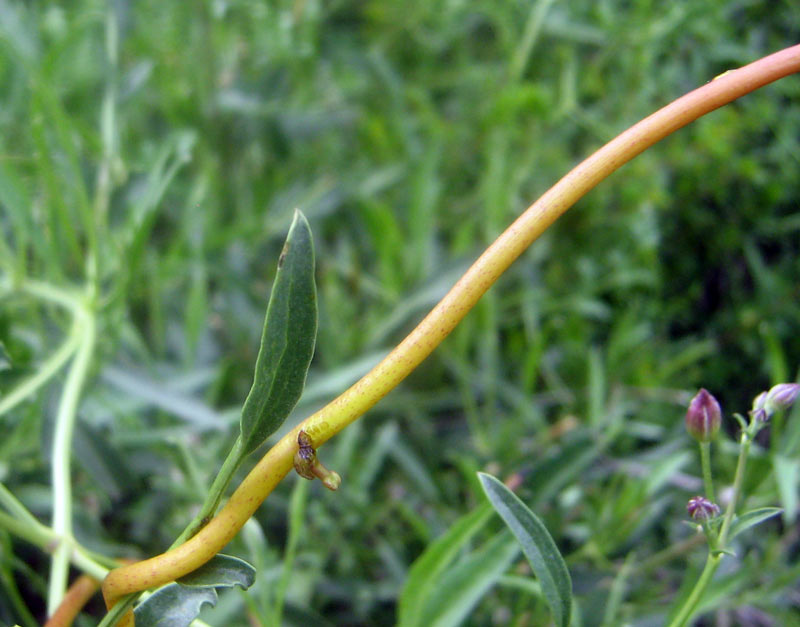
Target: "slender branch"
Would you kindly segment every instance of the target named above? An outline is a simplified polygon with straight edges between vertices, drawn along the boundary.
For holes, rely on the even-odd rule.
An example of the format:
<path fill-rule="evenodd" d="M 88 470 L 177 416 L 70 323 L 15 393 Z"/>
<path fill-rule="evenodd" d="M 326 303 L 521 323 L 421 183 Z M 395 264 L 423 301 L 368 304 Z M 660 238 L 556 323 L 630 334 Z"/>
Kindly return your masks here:
<path fill-rule="evenodd" d="M 241 439 L 237 438 L 214 481 L 199 512 L 173 543 L 170 548 L 178 546 L 197 533 L 215 514 L 226 489 L 245 457 L 242 453 Z"/>
<path fill-rule="evenodd" d="M 60 543 L 60 538 L 48 527 L 36 521 L 23 521 L 0 511 L 0 527 L 46 551 L 51 551 Z M 111 568 L 117 568 L 119 562 L 111 558 L 95 554 L 73 540 L 66 542 L 70 548 L 70 557 L 73 564 L 85 573 L 99 580 L 103 579 Z"/>
<path fill-rule="evenodd" d="M 79 334 L 72 332 L 63 343 L 32 375 L 21 382 L 7 395 L 0 400 L 0 415 L 5 414 L 34 393 L 51 378 L 55 375 L 76 351 L 80 339 Z"/>
<path fill-rule="evenodd" d="M 38 520 L 30 512 L 11 492 L 3 483 L 0 483 L 0 505 L 4 506 L 9 513 L 24 524 L 30 527 L 44 526 L 40 524 Z"/>
<path fill-rule="evenodd" d="M 713 555 L 709 553 L 706 563 L 699 579 L 677 616 L 670 622 L 669 627 L 683 627 L 691 617 L 702 598 L 703 593 L 710 582 L 718 566 L 721 559 L 721 555 Z"/>
<path fill-rule="evenodd" d="M 41 548 L 45 548 L 49 545 L 54 544 L 56 540 L 55 534 L 48 528 L 34 520 L 34 525 L 29 521 L 22 521 L 4 512 L 0 511 L 0 527 L 13 534 Z"/>
<path fill-rule="evenodd" d="M 732 488 L 732 495 L 725 514 L 722 527 L 720 531 L 719 542 L 720 548 L 725 548 L 738 501 L 741 495 L 744 476 L 747 460 L 749 456 L 753 435 L 749 429 L 742 431 L 740 446 L 740 450 L 734 477 L 734 482 Z"/>
<path fill-rule="evenodd" d="M 50 302 L 65 308 L 74 313 L 82 308 L 81 297 L 72 291 L 60 288 L 45 282 L 29 279 L 25 279 L 18 287 L 19 291 L 26 293 L 43 301 Z"/>
<path fill-rule="evenodd" d="M 528 209 L 490 246 L 436 307 L 386 358 L 344 393 L 285 435 L 261 460 L 245 479 L 216 517 L 187 542 L 157 557 L 112 571 L 102 585 L 108 608 L 124 595 L 165 583 L 194 570 L 207 561 L 229 542 L 291 468 L 299 430 L 305 430 L 317 448 L 371 408 L 423 361 L 454 328 L 487 290 L 523 251 L 568 208 L 611 173 L 661 139 L 696 119 L 764 85 L 800 70 L 800 49 L 798 45 L 771 55 L 742 68 L 729 72 L 666 106 L 618 136 L 572 170 Z"/>
<path fill-rule="evenodd" d="M 76 323 L 80 328 L 80 345 L 70 368 L 63 390 L 56 419 L 52 456 L 53 524 L 53 531 L 60 539 L 60 543 L 55 550 L 51 564 L 48 597 L 48 613 L 52 614 L 60 603 L 65 591 L 70 560 L 72 539 L 71 458 L 72 439 L 81 392 L 87 376 L 96 340 L 96 322 L 93 312 L 83 310 L 76 318 Z"/>
<path fill-rule="evenodd" d="M 699 443 L 701 455 L 701 463 L 704 485 L 705 495 L 711 502 L 715 502 L 715 499 L 713 483 L 713 478 L 711 470 L 710 453 L 710 442 L 703 441 Z"/>

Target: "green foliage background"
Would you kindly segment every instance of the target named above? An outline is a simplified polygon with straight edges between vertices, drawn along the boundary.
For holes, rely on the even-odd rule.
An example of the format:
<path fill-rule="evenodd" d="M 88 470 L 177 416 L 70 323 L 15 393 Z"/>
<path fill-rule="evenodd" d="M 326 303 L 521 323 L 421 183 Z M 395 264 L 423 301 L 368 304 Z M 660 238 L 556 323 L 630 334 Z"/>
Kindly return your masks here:
<path fill-rule="evenodd" d="M 101 162 L 109 165 L 111 192 L 98 237 L 101 341 L 75 439 L 76 533 L 86 545 L 111 555 L 151 555 L 163 551 L 188 520 L 230 445 L 251 379 L 266 301 L 279 250 L 295 206 L 309 217 L 317 249 L 320 331 L 307 389 L 291 425 L 341 391 L 411 328 L 506 225 L 573 165 L 640 118 L 716 75 L 799 41 L 800 25 L 793 2 L 637 1 L 257 1 L 0 3 L 0 214 L 2 272 L 69 286 L 86 280 L 87 228 Z M 319 453 L 345 480 L 336 495 L 311 485 L 287 590 L 285 624 L 390 625 L 409 566 L 434 538 L 483 499 L 474 471 L 521 475 L 519 494 L 545 521 L 570 565 L 583 624 L 660 624 L 686 573 L 702 564 L 702 546 L 654 564 L 646 558 L 689 537 L 684 503 L 698 488 L 699 463 L 682 427 L 684 406 L 700 385 L 714 392 L 726 412 L 746 411 L 753 396 L 773 383 L 795 379 L 800 358 L 800 256 L 800 79 L 791 76 L 699 121 L 639 157 L 589 195 L 532 246 L 435 354 L 381 404 Z M 740 624 L 800 624 L 797 519 L 795 509 L 747 536 L 721 576 L 709 609 Z M 49 439 L 59 382 L 0 420 L 0 479 L 44 521 L 49 520 Z M 232 549 L 260 571 L 251 592 L 223 594 L 211 624 L 244 625 L 247 612 L 263 621 L 272 611 L 286 534 L 292 477 L 267 501 Z M 67 333 L 62 313 L 16 296 L 0 303 L 0 337 L 7 353 L 0 392 L 37 367 Z M 0 622 L 30 624 L 14 600 L 22 598 L 40 620 L 47 556 L 1 532 Z M 800 456 L 800 415 L 775 425 L 749 480 L 750 506 L 782 503 L 772 472 L 775 454 L 794 461 Z M 477 606 L 470 624 L 543 624 L 546 607 L 508 576 Z M 108 10 L 119 25 L 118 61 L 108 56 L 104 33 Z M 720 476 L 730 480 L 736 450 L 724 446 L 715 459 Z M 113 118 L 103 111 L 104 93 L 117 101 Z M 82 624 L 96 624 L 100 605 L 91 606 Z M 611 603 L 612 580 L 624 590 L 620 604 Z M 104 156 L 103 119 L 114 150 Z"/>

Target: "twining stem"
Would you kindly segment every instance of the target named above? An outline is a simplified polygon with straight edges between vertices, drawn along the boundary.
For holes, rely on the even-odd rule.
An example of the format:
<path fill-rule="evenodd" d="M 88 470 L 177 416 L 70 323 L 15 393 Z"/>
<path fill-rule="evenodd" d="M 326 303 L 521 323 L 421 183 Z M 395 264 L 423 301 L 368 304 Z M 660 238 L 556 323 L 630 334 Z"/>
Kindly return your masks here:
<path fill-rule="evenodd" d="M 185 543 L 161 555 L 111 572 L 102 586 L 107 606 L 112 607 L 121 596 L 169 582 L 196 569 L 210 559 L 231 540 L 270 492 L 291 469 L 299 430 L 304 430 L 318 447 L 370 409 L 424 360 L 453 329 L 488 289 L 539 235 L 580 198 L 618 168 L 663 138 L 701 116 L 773 81 L 800 70 L 800 44 L 725 74 L 671 103 L 627 130 L 578 165 L 531 206 L 489 247 L 443 299 L 401 343 L 374 368 L 344 393 L 285 435 L 257 464 L 213 520 Z"/>
<path fill-rule="evenodd" d="M 55 612 L 65 593 L 72 546 L 71 451 L 73 434 L 81 392 L 87 376 L 96 340 L 96 322 L 94 312 L 89 310 L 87 305 L 87 309 L 77 311 L 75 315 L 75 329 L 72 331 L 80 336 L 80 344 L 70 368 L 63 389 L 56 418 L 52 455 L 53 531 L 59 539 L 59 543 L 54 552 L 51 564 L 48 593 L 48 614 Z"/>

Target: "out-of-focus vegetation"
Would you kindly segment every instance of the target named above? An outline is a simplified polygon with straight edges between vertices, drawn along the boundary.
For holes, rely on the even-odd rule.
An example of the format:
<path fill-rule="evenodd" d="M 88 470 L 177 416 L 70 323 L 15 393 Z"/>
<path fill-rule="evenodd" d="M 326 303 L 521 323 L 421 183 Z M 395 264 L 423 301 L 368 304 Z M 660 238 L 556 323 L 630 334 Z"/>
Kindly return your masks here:
<path fill-rule="evenodd" d="M 249 389 L 268 291 L 292 210 L 301 207 L 315 232 L 321 325 L 308 385 L 292 424 L 344 389 L 402 337 L 508 223 L 575 163 L 632 123 L 716 75 L 799 41 L 800 20 L 793 2 L 647 1 L 258 1 L 25 3 L 2 0 L 0 4 L 0 253 L 3 273 L 77 287 L 86 279 L 87 215 L 99 215 L 100 339 L 74 442 L 75 533 L 86 546 L 109 555 L 148 556 L 163 551 L 191 518 L 234 437 L 242 403 Z M 679 550 L 694 532 L 684 521 L 686 500 L 701 489 L 696 453 L 683 429 L 684 406 L 700 385 L 712 390 L 727 412 L 746 411 L 753 396 L 777 382 L 795 380 L 800 359 L 800 78 L 790 77 L 702 119 L 641 156 L 591 193 L 532 246 L 423 366 L 365 417 L 319 451 L 344 482 L 336 495 L 316 484 L 294 496 L 296 552 L 286 586 L 285 624 L 390 625 L 411 564 L 435 538 L 484 501 L 475 470 L 522 477 L 517 493 L 546 523 L 571 568 L 579 625 L 661 624 L 687 573 L 702 566 L 704 547 Z M 785 515 L 742 537 L 735 555 L 719 573 L 706 609 L 735 624 L 788 625 L 800 622 L 797 503 L 800 480 L 800 414 L 775 423 L 750 466 L 748 505 L 784 505 Z M 248 593 L 227 592 L 205 620 L 216 625 L 245 625 L 247 614 L 263 622 L 275 611 L 294 477 L 269 498 L 229 550 L 256 565 L 259 577 Z M 59 380 L 0 420 L 0 479 L 45 523 L 50 519 L 49 453 Z M 37 368 L 69 332 L 62 312 L 21 296 L 5 297 L 0 305 L 0 393 Z M 38 624 L 44 613 L 48 556 L 0 530 L 0 623 Z M 475 606 L 469 625 L 538 625 L 547 619 L 547 608 L 529 587 L 522 559 Z M 730 479 L 736 451 L 724 445 L 715 458 L 717 473 Z M 117 58 L 105 48 L 108 11 L 118 28 Z M 103 610 L 98 600 L 79 623 L 95 625 Z M 102 163 L 108 167 L 109 196 L 103 196 Z M 790 478 L 779 491 L 775 470 Z"/>

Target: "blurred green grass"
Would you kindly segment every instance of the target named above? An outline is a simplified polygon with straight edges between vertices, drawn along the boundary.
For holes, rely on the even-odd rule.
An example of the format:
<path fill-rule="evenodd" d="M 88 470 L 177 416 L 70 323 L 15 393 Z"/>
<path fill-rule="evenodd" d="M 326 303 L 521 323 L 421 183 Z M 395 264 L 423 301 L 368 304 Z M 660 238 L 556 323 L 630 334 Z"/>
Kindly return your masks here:
<path fill-rule="evenodd" d="M 299 206 L 311 221 L 317 245 L 320 331 L 307 394 L 294 414 L 298 420 L 342 389 L 402 337 L 506 225 L 575 163 L 638 119 L 718 74 L 798 41 L 800 25 L 792 2 L 508 2 L 336 1 L 159 3 L 82 1 L 70 4 L 0 2 L 0 258 L 4 272 L 70 285 L 83 281 L 98 171 L 109 137 L 111 191 L 99 234 L 102 342 L 76 442 L 77 533 L 86 544 L 114 554 L 160 553 L 188 519 L 224 454 L 250 383 L 269 285 L 292 210 Z M 792 76 L 702 119 L 636 159 L 577 205 L 525 253 L 438 351 L 396 391 L 320 453 L 345 480 L 337 495 L 313 487 L 287 599 L 286 624 L 390 624 L 409 565 L 453 520 L 483 500 L 474 471 L 525 474 L 520 496 L 540 513 L 570 561 L 583 623 L 600 624 L 611 583 L 632 549 L 640 561 L 690 534 L 680 521 L 699 468 L 682 430 L 683 407 L 698 386 L 710 388 L 728 412 L 746 410 L 753 395 L 775 382 L 795 379 L 800 355 L 798 294 L 800 82 Z M 736 622 L 756 610 L 778 625 L 798 619 L 795 511 L 757 536 L 747 538 L 722 583 L 730 586 L 712 609 Z M 58 385 L 3 419 L 0 476 L 42 519 L 49 519 L 47 441 Z M 212 624 L 244 624 L 244 608 L 268 616 L 285 535 L 290 478 L 264 505 L 236 549 L 261 568 L 251 596 L 224 595 Z M 65 335 L 60 313 L 16 298 L 0 307 L 0 338 L 16 373 L 34 368 Z M 686 560 L 696 569 L 703 552 L 699 550 L 627 581 L 625 601 L 609 623 L 659 624 L 683 577 Z M 14 607 L 11 580 L 16 580 L 37 617 L 46 557 L 3 535 L 0 621 L 26 623 Z M 545 609 L 521 589 L 501 585 L 478 607 L 471 624 L 541 624 Z M 779 502 L 769 455 L 753 464 L 754 505 Z M 796 415 L 773 434 L 772 453 L 796 460 L 800 436 Z M 104 26 L 109 9 L 119 27 L 118 64 L 105 53 Z M 732 472 L 734 454 L 728 447 L 716 459 L 720 473 Z M 112 94 L 116 115 L 102 134 L 103 103 Z"/>

